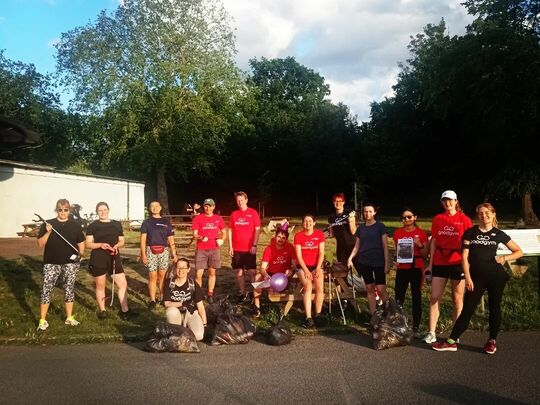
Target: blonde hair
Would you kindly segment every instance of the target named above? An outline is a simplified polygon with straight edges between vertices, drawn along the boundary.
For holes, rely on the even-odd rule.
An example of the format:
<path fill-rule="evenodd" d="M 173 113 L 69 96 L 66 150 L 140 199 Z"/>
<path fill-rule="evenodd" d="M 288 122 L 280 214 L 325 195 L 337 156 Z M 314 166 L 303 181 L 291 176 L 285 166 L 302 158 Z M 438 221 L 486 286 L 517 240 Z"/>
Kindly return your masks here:
<path fill-rule="evenodd" d="M 488 209 L 494 216 L 493 221 L 493 226 L 496 227 L 497 227 L 498 223 L 496 215 L 496 211 L 494 207 L 491 203 L 487 202 L 486 202 L 479 204 L 476 208 L 476 212 L 478 215 L 479 209 L 484 208 Z"/>

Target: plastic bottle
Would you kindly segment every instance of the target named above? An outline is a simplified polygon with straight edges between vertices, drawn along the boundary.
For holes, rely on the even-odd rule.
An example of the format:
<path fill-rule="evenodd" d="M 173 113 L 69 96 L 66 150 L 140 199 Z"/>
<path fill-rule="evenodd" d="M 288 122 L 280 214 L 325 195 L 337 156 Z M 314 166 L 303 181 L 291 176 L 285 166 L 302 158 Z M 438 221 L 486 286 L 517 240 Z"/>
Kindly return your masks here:
<path fill-rule="evenodd" d="M 431 284 L 432 276 L 432 275 L 431 271 L 428 271 L 424 273 L 426 283 L 429 285 Z"/>

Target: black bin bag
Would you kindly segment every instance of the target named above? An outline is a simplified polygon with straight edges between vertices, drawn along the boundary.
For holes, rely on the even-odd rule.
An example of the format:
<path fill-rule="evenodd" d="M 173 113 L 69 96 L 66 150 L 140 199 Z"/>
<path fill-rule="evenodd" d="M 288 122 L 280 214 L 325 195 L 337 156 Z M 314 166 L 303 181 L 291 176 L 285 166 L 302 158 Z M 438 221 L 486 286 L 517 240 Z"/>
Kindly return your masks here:
<path fill-rule="evenodd" d="M 284 320 L 280 320 L 280 321 L 269 329 L 266 334 L 266 340 L 267 344 L 275 346 L 279 346 L 289 344 L 292 340 L 293 335 L 289 326 Z"/>
<path fill-rule="evenodd" d="M 189 328 L 164 322 L 158 322 L 151 338 L 146 342 L 145 349 L 146 351 L 158 353 L 169 352 L 196 353 L 200 352 L 196 339 L 193 333 Z"/>
<path fill-rule="evenodd" d="M 407 323 L 407 319 L 400 306 L 391 296 L 382 304 L 377 306 L 377 308 L 371 319 L 371 327 L 374 349 L 381 350 L 393 347 L 409 345 L 413 336 L 413 332 Z"/>

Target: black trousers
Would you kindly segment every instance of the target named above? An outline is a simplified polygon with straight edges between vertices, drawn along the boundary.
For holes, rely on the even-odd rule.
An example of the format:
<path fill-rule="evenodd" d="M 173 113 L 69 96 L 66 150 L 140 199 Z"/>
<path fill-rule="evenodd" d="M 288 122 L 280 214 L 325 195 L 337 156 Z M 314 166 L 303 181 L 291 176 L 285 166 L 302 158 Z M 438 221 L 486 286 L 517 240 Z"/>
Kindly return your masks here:
<path fill-rule="evenodd" d="M 471 267 L 471 275 L 474 285 L 474 291 L 465 291 L 463 310 L 454 325 L 449 338 L 456 340 L 465 332 L 476 309 L 486 289 L 488 293 L 489 323 L 489 339 L 496 340 L 501 324 L 501 305 L 503 292 L 509 278 L 502 266 L 498 266 L 492 268 L 487 271 L 475 271 Z"/>
<path fill-rule="evenodd" d="M 412 308 L 413 328 L 419 328 L 422 313 L 421 298 L 421 288 L 422 270 L 418 268 L 412 269 L 397 269 L 395 281 L 395 300 L 401 305 L 403 305 L 409 283 L 411 286 Z"/>

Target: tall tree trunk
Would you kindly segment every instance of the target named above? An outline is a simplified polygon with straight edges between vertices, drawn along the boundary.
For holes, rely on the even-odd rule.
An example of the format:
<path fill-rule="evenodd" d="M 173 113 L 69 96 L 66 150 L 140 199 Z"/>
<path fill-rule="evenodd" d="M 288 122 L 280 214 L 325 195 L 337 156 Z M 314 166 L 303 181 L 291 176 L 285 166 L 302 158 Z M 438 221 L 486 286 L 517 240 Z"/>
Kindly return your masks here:
<path fill-rule="evenodd" d="M 166 177 L 166 170 L 164 166 L 159 166 L 161 167 L 156 168 L 157 192 L 158 199 L 162 206 L 162 215 L 169 215 L 168 194 L 167 190 Z"/>
<path fill-rule="evenodd" d="M 531 193 L 525 193 L 522 197 L 522 212 L 524 221 L 528 225 L 539 225 L 540 223 L 538 218 L 533 209 L 532 202 Z"/>

